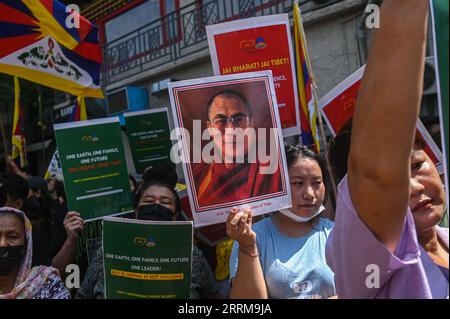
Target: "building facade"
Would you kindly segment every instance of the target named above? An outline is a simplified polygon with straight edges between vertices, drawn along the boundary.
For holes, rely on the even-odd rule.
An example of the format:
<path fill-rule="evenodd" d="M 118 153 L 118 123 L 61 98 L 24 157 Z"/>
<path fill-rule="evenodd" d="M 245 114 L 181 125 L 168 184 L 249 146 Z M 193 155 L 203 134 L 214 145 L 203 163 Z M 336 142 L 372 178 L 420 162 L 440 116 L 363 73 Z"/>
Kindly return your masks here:
<path fill-rule="evenodd" d="M 163 1 L 144 1 L 112 18 L 101 22 L 105 42 L 104 49 L 105 67 L 102 75 L 106 94 L 129 85 L 144 87 L 149 91 L 150 107 L 170 106 L 166 86 L 166 82 L 209 76 L 213 75 L 206 38 L 205 25 L 213 24 L 241 18 L 282 13 L 289 13 L 292 21 L 292 1 L 270 0 L 219 0 L 207 1 L 185 0 L 167 0 Z M 366 1 L 360 0 L 325 1 L 301 1 L 305 30 L 313 67 L 319 90 L 319 95 L 323 95 L 360 66 L 364 59 L 361 55 L 356 34 Z M 144 25 L 144 16 L 150 18 L 157 18 Z M 164 12 L 159 12 L 163 3 L 168 4 Z M 159 17 L 163 13 L 167 15 Z"/>
<path fill-rule="evenodd" d="M 288 13 L 292 22 L 292 0 L 96 0 L 85 3 L 81 14 L 98 25 L 104 60 L 101 78 L 106 100 L 87 100 L 88 114 L 89 118 L 113 116 L 133 109 L 133 103 L 127 95 L 127 87 L 139 87 L 148 101 L 148 108 L 166 107 L 171 111 L 167 86 L 167 82 L 204 77 L 213 75 L 206 35 L 205 26 L 231 20 L 271 14 Z M 365 63 L 372 32 L 365 27 L 365 8 L 368 3 L 378 3 L 372 0 L 299 0 L 313 72 L 317 82 L 319 98 L 325 94 L 349 75 Z M 54 122 L 64 122 L 71 110 L 74 97 L 57 91 L 53 102 L 44 103 L 43 110 L 46 127 L 51 127 Z M 437 119 L 437 113 L 433 66 L 430 58 L 425 79 L 425 91 L 421 116 L 426 124 L 431 123 Z M 34 165 L 39 171 L 49 160 L 56 146 L 52 138 L 51 128 L 33 147 L 37 150 L 47 147 L 45 156 L 35 155 L 41 163 Z"/>
<path fill-rule="evenodd" d="M 130 1 L 118 10 L 98 21 L 104 43 L 104 67 L 102 75 L 103 84 L 107 95 L 128 86 L 137 86 L 147 89 L 149 97 L 149 108 L 170 107 L 168 93 L 166 89 L 168 82 L 209 76 L 213 75 L 206 38 L 205 25 L 249 17 L 282 13 L 289 13 L 292 22 L 292 0 L 155 0 L 153 1 Z M 365 29 L 365 8 L 368 3 L 376 3 L 376 1 L 358 0 L 308 0 L 300 1 L 313 71 L 317 82 L 319 98 L 365 63 L 372 30 Z M 437 115 L 433 101 L 425 98 L 423 116 L 431 118 Z M 431 95 L 435 93 L 432 88 L 426 94 Z"/>

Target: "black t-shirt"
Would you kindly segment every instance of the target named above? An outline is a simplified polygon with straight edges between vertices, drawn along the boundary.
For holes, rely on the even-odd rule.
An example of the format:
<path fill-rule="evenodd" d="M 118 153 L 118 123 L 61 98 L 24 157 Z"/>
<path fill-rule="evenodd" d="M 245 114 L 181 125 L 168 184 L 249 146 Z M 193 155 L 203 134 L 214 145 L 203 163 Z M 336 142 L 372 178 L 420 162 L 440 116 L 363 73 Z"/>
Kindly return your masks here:
<path fill-rule="evenodd" d="M 64 204 L 63 206 L 55 202 L 48 207 L 40 209 L 38 214 L 35 212 L 39 211 L 34 207 L 28 212 L 26 211 L 32 225 L 33 252 L 32 267 L 40 265 L 50 266 L 53 259 L 62 247 L 67 237 L 63 222 L 67 212 L 67 208 Z"/>
<path fill-rule="evenodd" d="M 50 226 L 50 240 L 48 248 L 48 253 L 50 261 L 55 257 L 62 247 L 67 237 L 67 234 L 63 223 L 66 216 L 68 212 L 67 205 L 54 204 L 54 213 L 52 218 L 52 222 Z"/>
<path fill-rule="evenodd" d="M 32 267 L 40 265 L 50 266 L 51 261 L 49 258 L 48 249 L 50 241 L 49 221 L 42 219 L 36 220 L 31 220 L 32 226 L 33 253 L 32 256 Z"/>

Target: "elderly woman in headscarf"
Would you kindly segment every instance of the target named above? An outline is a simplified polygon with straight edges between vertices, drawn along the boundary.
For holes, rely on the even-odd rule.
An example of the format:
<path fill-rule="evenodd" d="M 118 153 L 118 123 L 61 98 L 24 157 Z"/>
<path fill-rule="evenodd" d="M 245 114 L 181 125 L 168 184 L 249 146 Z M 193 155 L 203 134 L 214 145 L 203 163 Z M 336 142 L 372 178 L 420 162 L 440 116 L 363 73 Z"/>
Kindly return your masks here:
<path fill-rule="evenodd" d="M 64 285 L 59 276 L 58 272 L 55 268 L 44 266 L 31 267 L 32 261 L 32 227 L 30 222 L 23 212 L 9 207 L 2 207 L 0 210 L 0 299 L 70 299 L 70 293 Z"/>

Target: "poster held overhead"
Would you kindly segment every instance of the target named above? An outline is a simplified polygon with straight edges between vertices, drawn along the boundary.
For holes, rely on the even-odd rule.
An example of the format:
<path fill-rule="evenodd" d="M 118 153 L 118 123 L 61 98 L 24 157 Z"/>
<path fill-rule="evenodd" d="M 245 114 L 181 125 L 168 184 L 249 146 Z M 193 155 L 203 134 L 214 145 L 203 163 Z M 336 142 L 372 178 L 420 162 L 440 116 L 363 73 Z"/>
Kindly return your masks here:
<path fill-rule="evenodd" d="M 300 124 L 299 101 L 296 83 L 295 63 L 291 38 L 289 18 L 287 14 L 273 15 L 244 19 L 206 26 L 206 30 L 214 75 L 223 75 L 268 70 L 272 71 L 278 103 L 278 108 L 283 136 L 300 135 Z"/>
<path fill-rule="evenodd" d="M 170 138 L 170 127 L 167 107 L 149 110 L 125 113 L 124 116 L 127 130 L 127 134 L 133 158 L 134 165 L 138 174 L 142 174 L 146 168 L 150 167 L 162 162 L 170 161 L 170 153 L 172 145 Z"/>
<path fill-rule="evenodd" d="M 353 116 L 357 96 L 362 77 L 366 66 L 362 66 L 322 97 L 319 101 L 319 108 L 333 136 L 336 136 L 347 121 L 351 119 Z"/>
<path fill-rule="evenodd" d="M 124 214 L 133 210 L 133 200 L 129 183 L 121 132 L 118 117 L 60 124 L 54 125 L 55 133 L 64 179 L 64 184 L 69 210 L 79 212 L 85 221 L 89 221 L 112 215 Z"/>
<path fill-rule="evenodd" d="M 355 109 L 356 101 L 359 89 L 364 72 L 365 65 L 357 70 L 321 98 L 319 102 L 319 108 L 334 138 L 338 134 L 345 124 L 353 118 L 353 114 Z M 443 174 L 442 153 L 428 132 L 423 124 L 419 119 L 416 126 L 416 131 L 418 135 L 424 142 L 425 146 L 424 150 L 436 166 L 440 174 Z"/>

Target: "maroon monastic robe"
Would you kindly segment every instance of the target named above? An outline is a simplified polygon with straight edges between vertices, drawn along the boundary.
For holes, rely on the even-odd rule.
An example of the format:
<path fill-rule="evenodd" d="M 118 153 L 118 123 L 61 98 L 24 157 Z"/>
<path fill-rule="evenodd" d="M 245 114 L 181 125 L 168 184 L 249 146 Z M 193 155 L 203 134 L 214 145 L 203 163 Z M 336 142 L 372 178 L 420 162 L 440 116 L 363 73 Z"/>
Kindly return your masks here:
<path fill-rule="evenodd" d="M 278 192 L 282 191 L 280 171 L 279 166 L 274 174 L 261 174 L 259 171 L 260 163 L 244 163 L 231 169 L 227 169 L 223 163 L 213 163 L 209 164 L 193 164 L 193 172 L 196 190 L 200 207 L 210 205 L 225 203 Z"/>

